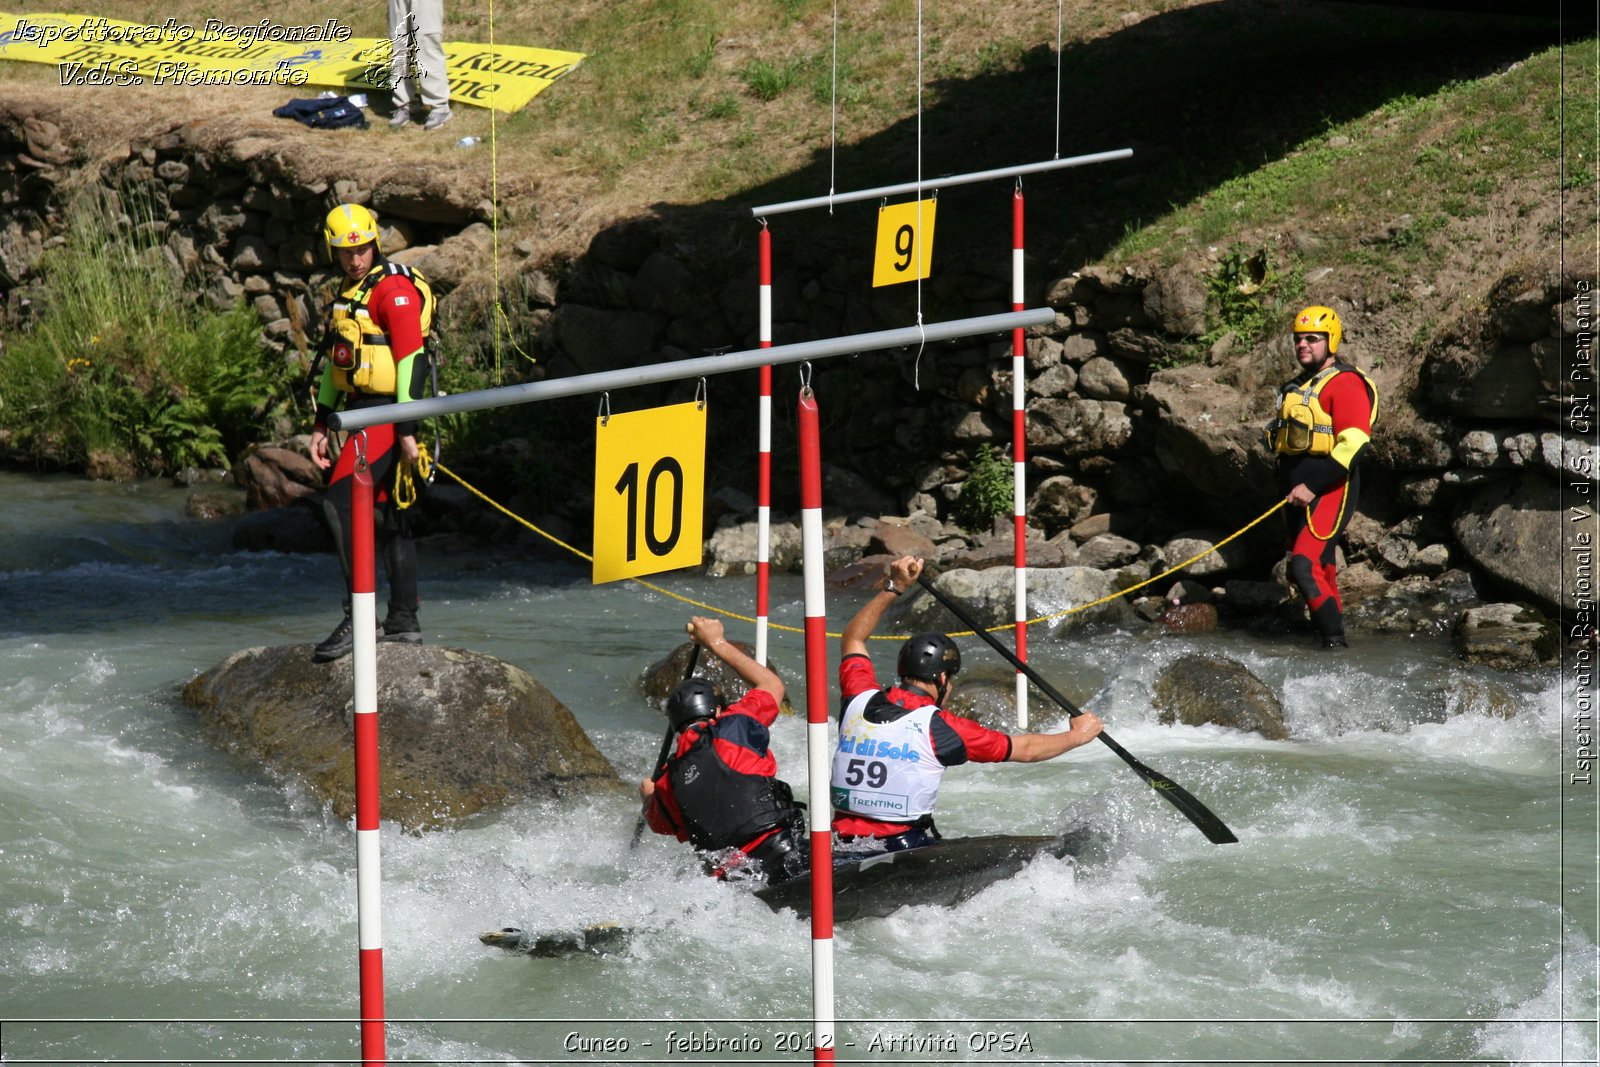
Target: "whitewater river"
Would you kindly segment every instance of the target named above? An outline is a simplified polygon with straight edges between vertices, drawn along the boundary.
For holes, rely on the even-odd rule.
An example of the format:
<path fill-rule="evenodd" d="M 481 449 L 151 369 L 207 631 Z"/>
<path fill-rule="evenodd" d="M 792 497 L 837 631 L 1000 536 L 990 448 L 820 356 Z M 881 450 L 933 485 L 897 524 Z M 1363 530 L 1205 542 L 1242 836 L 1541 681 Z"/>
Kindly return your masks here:
<path fill-rule="evenodd" d="M 1561 672 L 1516 676 L 1460 667 L 1442 641 L 1362 638 L 1347 656 L 1316 657 L 1298 643 L 1223 635 L 1176 638 L 1110 633 L 1066 643 L 1033 642 L 1033 659 L 1066 695 L 1099 711 L 1120 744 L 1200 797 L 1240 835 L 1239 845 L 1213 846 L 1100 744 L 1044 765 L 961 767 L 947 776 L 939 823 L 947 834 L 1048 832 L 1073 821 L 1099 829 L 1102 843 L 1079 863 L 1044 859 L 954 909 L 920 907 L 838 928 L 835 1001 L 841 1061 L 1025 1063 L 1575 1063 L 1596 1061 L 1595 793 L 1569 785 L 1575 688 Z M 0 1058 L 9 1063 L 346 1063 L 359 1059 L 354 831 L 293 788 L 214 750 L 175 690 L 237 648 L 320 640 L 338 616 L 333 559 L 230 552 L 225 527 L 182 519 L 183 490 L 0 475 Z M 629 851 L 635 809 L 613 801 L 520 806 L 426 837 L 382 831 L 387 1052 L 392 1063 L 808 1062 L 810 924 L 700 876 L 687 850 L 658 838 Z M 429 641 L 489 652 L 529 670 L 564 700 L 623 775 L 636 780 L 654 759 L 662 723 L 634 687 L 641 669 L 677 644 L 688 607 L 625 582 L 594 588 L 581 569 L 434 554 L 422 549 L 423 622 Z M 1229 654 L 1281 693 L 1294 738 L 1276 743 L 1222 729 L 1167 728 L 1154 722 L 1150 689 L 1162 664 L 1193 649 Z M 620 954 L 549 961 L 480 945 L 478 931 L 504 925 L 570 928 L 621 919 L 643 930 Z M 747 613 L 751 582 L 668 576 L 672 589 Z M 791 780 L 803 779 L 804 723 L 783 720 L 774 744 Z M 799 582 L 786 579 L 774 593 L 776 620 L 801 622 Z M 776 633 L 772 658 L 791 677 L 803 658 L 797 636 Z M 836 630 L 858 601 L 834 591 L 829 616 Z M 988 649 L 967 640 L 968 663 L 992 662 Z"/>

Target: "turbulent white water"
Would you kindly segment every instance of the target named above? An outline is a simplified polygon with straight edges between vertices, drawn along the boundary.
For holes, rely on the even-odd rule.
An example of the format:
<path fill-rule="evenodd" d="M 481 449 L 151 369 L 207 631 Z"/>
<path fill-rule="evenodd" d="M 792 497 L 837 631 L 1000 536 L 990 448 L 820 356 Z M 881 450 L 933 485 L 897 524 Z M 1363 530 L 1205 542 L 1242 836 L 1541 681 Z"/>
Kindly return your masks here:
<path fill-rule="evenodd" d="M 1572 682 L 1559 674 L 1509 676 L 1463 668 L 1440 642 L 1368 638 L 1336 658 L 1230 634 L 1182 639 L 1109 634 L 1065 644 L 1034 639 L 1033 660 L 1069 695 L 1098 710 L 1119 743 L 1202 799 L 1240 835 L 1239 845 L 1212 846 L 1101 745 L 1043 765 L 965 766 L 947 775 L 939 821 L 946 834 L 1047 832 L 1074 820 L 1099 828 L 1103 841 L 1079 862 L 1042 859 L 956 908 L 919 907 L 839 926 L 835 943 L 839 1059 L 890 1062 L 1295 1063 L 1594 1063 L 1596 1056 L 1595 792 L 1570 787 Z M 337 567 L 330 558 L 231 554 L 220 527 L 180 520 L 181 491 L 5 476 L 0 606 L 0 1056 L 6 1062 L 348 1062 L 358 1058 L 354 832 L 296 791 L 212 749 L 175 689 L 238 647 L 319 640 L 337 618 Z M 607 803 L 526 805 L 424 837 L 383 830 L 385 1012 L 392 1062 L 805 1062 L 812 1009 L 810 923 L 701 876 L 688 850 L 657 838 L 630 852 L 633 808 Z M 688 607 L 624 582 L 593 588 L 577 570 L 440 558 L 422 548 L 423 624 L 430 641 L 487 651 L 530 670 L 568 704 L 625 777 L 638 777 L 654 757 L 661 722 L 634 689 L 640 669 L 676 645 Z M 1195 648 L 1236 657 L 1282 695 L 1293 740 L 1158 725 L 1148 705 L 1161 665 Z M 613 919 L 641 928 L 626 951 L 603 957 L 533 960 L 480 945 L 477 931 L 504 925 L 570 929 Z M 749 583 L 669 578 L 695 597 L 747 612 Z M 804 724 L 783 720 L 774 742 L 789 779 L 803 778 Z M 797 636 L 775 634 L 773 658 L 791 677 L 803 658 Z M 797 624 L 799 588 L 782 585 L 773 613 Z M 834 629 L 856 603 L 835 595 Z"/>

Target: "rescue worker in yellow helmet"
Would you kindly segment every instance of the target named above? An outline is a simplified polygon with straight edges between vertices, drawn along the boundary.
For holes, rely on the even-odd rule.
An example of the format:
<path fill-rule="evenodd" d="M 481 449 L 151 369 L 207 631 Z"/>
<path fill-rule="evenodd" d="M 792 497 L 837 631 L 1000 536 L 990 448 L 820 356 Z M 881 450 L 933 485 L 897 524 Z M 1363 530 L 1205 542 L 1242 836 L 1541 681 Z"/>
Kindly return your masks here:
<path fill-rule="evenodd" d="M 310 457 L 320 469 L 333 469 L 323 502 L 324 516 L 333 535 L 349 590 L 352 481 L 358 451 L 348 440 L 334 461 L 326 425 L 329 414 L 342 404 L 345 410 L 409 401 L 424 394 L 429 371 L 425 349 L 433 311 L 433 293 L 421 274 L 382 257 L 377 219 L 362 205 L 340 204 L 325 216 L 324 234 L 329 253 L 343 274 L 324 324 L 324 367 L 318 388 Z M 415 463 L 419 455 L 414 421 L 367 427 L 364 452 L 375 486 L 375 532 L 389 586 L 388 612 L 380 630 L 383 641 L 421 642 L 416 555 L 406 512 L 395 505 L 395 480 L 403 464 Z M 345 597 L 343 619 L 313 653 L 314 662 L 337 660 L 354 647 L 349 597 Z"/>
<path fill-rule="evenodd" d="M 1279 481 L 1286 500 L 1288 574 L 1305 599 L 1307 610 L 1324 648 L 1348 648 L 1337 582 L 1336 547 L 1357 505 L 1360 485 L 1360 461 L 1369 443 L 1378 408 L 1377 388 L 1365 373 L 1336 357 L 1342 341 L 1342 323 L 1332 307 L 1310 306 L 1296 314 L 1291 333 L 1300 374 L 1279 388 L 1279 414 L 1268 429 L 1269 443 L 1277 455 Z"/>

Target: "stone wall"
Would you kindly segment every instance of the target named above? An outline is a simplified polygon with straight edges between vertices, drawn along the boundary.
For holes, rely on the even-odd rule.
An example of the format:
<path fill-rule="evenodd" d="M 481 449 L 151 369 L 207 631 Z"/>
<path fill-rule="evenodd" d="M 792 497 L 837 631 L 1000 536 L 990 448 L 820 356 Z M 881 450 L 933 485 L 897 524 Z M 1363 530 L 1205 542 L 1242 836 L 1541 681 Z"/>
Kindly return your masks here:
<path fill-rule="evenodd" d="M 1200 256 L 1163 270 L 1029 263 L 1029 307 L 1048 301 L 1058 319 L 1026 337 L 1029 517 L 1042 540 L 1067 535 L 1080 550 L 1096 538 L 1118 537 L 1152 563 L 1175 538 L 1214 542 L 1271 506 L 1277 491 L 1260 432 L 1294 361 L 1281 340 L 1251 350 L 1225 338 L 1188 363 L 1207 324 L 1206 277 L 1214 265 Z M 1478 313 L 1437 334 L 1422 350 L 1378 355 L 1360 344 L 1367 317 L 1358 297 L 1325 296 L 1344 316 L 1352 356 L 1370 368 L 1384 393 L 1361 514 L 1350 530 L 1348 555 L 1381 583 L 1436 578 L 1456 568 L 1551 610 L 1562 597 L 1555 568 L 1563 498 L 1591 485 L 1600 461 L 1578 407 L 1593 386 L 1570 375 L 1592 323 L 1580 297 L 1595 280 L 1527 269 L 1492 281 Z M 316 330 L 315 282 L 326 274 L 320 219 L 337 202 L 368 203 L 381 217 L 385 252 L 434 278 L 453 345 L 484 344 L 487 268 L 494 210 L 481 186 L 439 167 L 357 182 L 332 163 L 310 164 L 267 137 L 224 138 L 182 125 L 90 162 L 47 121 L 34 117 L 0 126 L 0 288 L 21 290 L 44 247 L 61 239 L 62 201 L 78 180 L 96 183 L 128 223 L 158 235 L 170 260 L 218 307 L 248 300 L 274 349 L 300 359 Z M 571 262 L 542 262 L 526 240 L 503 250 L 501 299 L 513 342 L 541 360 L 540 374 L 576 374 L 697 355 L 716 347 L 756 348 L 754 250 L 725 238 L 727 209 L 685 209 L 607 227 Z M 1012 388 L 1010 338 L 990 338 L 830 362 L 818 370 L 831 508 L 849 517 L 919 515 L 944 530 L 980 445 L 1009 450 Z M 776 342 L 903 327 L 914 318 L 908 292 L 862 290 L 839 248 L 813 241 L 784 258 L 773 288 Z M 925 318 L 937 321 L 1009 309 L 1009 268 L 951 258 L 927 288 Z M 720 422 L 711 484 L 751 484 L 754 403 Z M 1206 581 L 1265 576 L 1280 554 L 1275 524 L 1268 524 L 1205 566 Z M 574 489 L 551 507 L 580 526 L 587 524 L 587 467 L 573 459 Z M 777 510 L 796 507 L 787 442 L 778 444 Z M 537 208 L 512 196 L 501 202 L 502 219 Z M 736 520 L 749 502 L 734 494 L 718 504 Z"/>

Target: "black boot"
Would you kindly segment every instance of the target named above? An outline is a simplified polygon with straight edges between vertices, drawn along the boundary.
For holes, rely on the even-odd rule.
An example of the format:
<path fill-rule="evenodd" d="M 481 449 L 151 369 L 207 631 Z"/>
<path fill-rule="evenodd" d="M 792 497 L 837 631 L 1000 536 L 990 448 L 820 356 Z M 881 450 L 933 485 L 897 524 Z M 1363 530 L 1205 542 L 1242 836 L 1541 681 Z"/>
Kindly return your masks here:
<path fill-rule="evenodd" d="M 382 641 L 421 644 L 422 638 L 416 609 L 401 609 L 391 605 L 381 628 Z"/>
<path fill-rule="evenodd" d="M 339 623 L 324 641 L 314 647 L 312 659 L 314 663 L 331 662 L 349 654 L 353 648 L 353 620 L 348 610 Z"/>
<path fill-rule="evenodd" d="M 1342 614 L 1338 606 L 1330 599 L 1326 600 L 1314 611 L 1310 612 L 1310 616 L 1319 633 L 1322 649 L 1349 648 L 1343 629 Z"/>
<path fill-rule="evenodd" d="M 339 659 L 351 653 L 353 649 L 353 621 L 348 608 L 340 622 L 323 642 L 314 647 L 312 659 L 314 663 L 325 663 Z M 377 634 L 381 637 L 383 630 L 379 629 Z"/>

